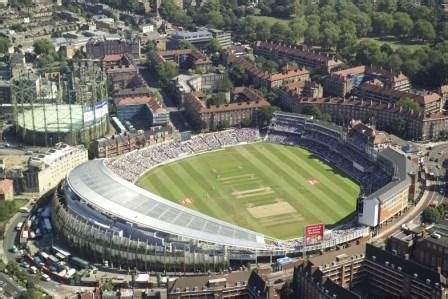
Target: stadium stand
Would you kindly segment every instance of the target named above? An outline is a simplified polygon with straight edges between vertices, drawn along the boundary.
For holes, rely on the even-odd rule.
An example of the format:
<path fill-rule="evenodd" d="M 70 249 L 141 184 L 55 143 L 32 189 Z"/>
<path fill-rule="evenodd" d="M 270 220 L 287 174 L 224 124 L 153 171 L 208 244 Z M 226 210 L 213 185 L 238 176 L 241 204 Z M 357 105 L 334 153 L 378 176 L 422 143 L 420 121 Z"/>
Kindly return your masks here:
<path fill-rule="evenodd" d="M 232 261 L 256 261 L 259 256 L 282 256 L 286 254 L 328 249 L 369 235 L 370 227 L 358 224 L 358 216 L 341 225 L 326 230 L 322 241 L 307 244 L 303 237 L 286 240 L 276 240 L 250 230 L 218 220 L 169 201 L 138 187 L 133 184 L 140 176 L 153 167 L 192 155 L 235 145 L 260 141 L 258 129 L 235 129 L 193 136 L 185 141 L 172 140 L 138 149 L 115 158 L 90 161 L 74 169 L 68 176 L 65 183 L 56 194 L 58 200 L 53 201 L 53 208 L 55 228 L 65 236 L 68 242 L 78 248 L 95 247 L 102 258 L 115 259 L 111 251 L 120 252 L 119 257 L 129 263 L 156 263 L 175 265 L 183 264 L 186 268 L 193 267 L 199 263 L 214 266 L 228 264 Z M 381 201 L 387 204 L 391 186 L 408 187 L 407 168 L 396 170 L 407 165 L 394 162 L 401 155 L 388 148 L 378 153 L 378 158 L 365 150 L 372 139 L 349 133 L 343 128 L 315 120 L 310 116 L 280 112 L 276 112 L 264 141 L 303 147 L 339 169 L 359 182 L 361 188 L 360 203 Z M 377 217 L 360 209 L 359 213 L 364 212 L 363 217 Z M 167 252 L 176 256 L 176 260 L 166 256 Z M 160 261 L 161 254 L 165 260 Z"/>

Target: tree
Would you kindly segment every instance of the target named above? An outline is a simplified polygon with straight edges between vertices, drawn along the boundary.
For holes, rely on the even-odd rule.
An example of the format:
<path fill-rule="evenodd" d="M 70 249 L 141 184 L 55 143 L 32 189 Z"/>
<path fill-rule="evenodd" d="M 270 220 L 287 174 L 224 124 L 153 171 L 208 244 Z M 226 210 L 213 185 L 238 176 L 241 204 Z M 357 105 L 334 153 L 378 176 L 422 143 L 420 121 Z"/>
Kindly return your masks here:
<path fill-rule="evenodd" d="M 178 49 L 193 49 L 194 47 L 192 43 L 190 41 L 186 40 L 182 40 L 178 45 Z"/>
<path fill-rule="evenodd" d="M 156 73 L 159 83 L 162 87 L 166 87 L 171 79 L 176 76 L 178 75 L 177 67 L 173 63 L 167 62 L 159 64 L 155 67 Z"/>
<path fill-rule="evenodd" d="M 256 24 L 256 38 L 259 40 L 267 40 L 271 39 L 271 32 L 270 25 L 269 23 L 265 21 L 261 21 Z"/>
<path fill-rule="evenodd" d="M 422 109 L 420 105 L 415 101 L 407 97 L 404 97 L 399 100 L 397 104 L 398 106 L 403 108 L 404 109 L 408 109 L 414 112 L 418 113 L 422 111 Z"/>
<path fill-rule="evenodd" d="M 222 92 L 221 92 L 213 94 L 207 101 L 207 104 L 210 105 L 218 105 L 225 104 L 227 101 L 226 93 Z"/>
<path fill-rule="evenodd" d="M 7 53 L 10 46 L 10 42 L 8 37 L 0 36 L 0 53 L 6 54 Z"/>
<path fill-rule="evenodd" d="M 439 26 L 439 35 L 442 40 L 448 40 L 448 22 L 442 22 Z"/>
<path fill-rule="evenodd" d="M 304 34 L 304 40 L 305 44 L 310 45 L 310 46 L 319 44 L 320 40 L 320 28 L 319 24 L 315 25 L 312 25 L 307 28 Z"/>
<path fill-rule="evenodd" d="M 292 38 L 293 38 L 295 42 L 300 41 L 304 38 L 305 29 L 306 30 L 308 25 L 304 17 L 296 17 L 294 20 L 289 23 L 289 26 L 291 30 L 292 34 Z"/>
<path fill-rule="evenodd" d="M 111 279 L 108 279 L 103 283 L 102 288 L 103 290 L 107 291 L 111 291 L 113 290 L 113 286 L 112 281 Z"/>
<path fill-rule="evenodd" d="M 209 43 L 207 47 L 208 51 L 211 53 L 215 53 L 220 51 L 221 50 L 221 46 L 219 42 L 216 38 L 212 38 Z"/>
<path fill-rule="evenodd" d="M 271 39 L 277 42 L 285 42 L 290 40 L 291 35 L 291 31 L 288 26 L 283 23 L 277 22 L 272 25 L 271 30 Z"/>
<path fill-rule="evenodd" d="M 436 207 L 428 206 L 422 213 L 422 221 L 426 223 L 439 223 L 442 218 L 442 215 L 439 209 L 435 208 Z"/>
<path fill-rule="evenodd" d="M 333 48 L 337 46 L 337 43 L 341 33 L 339 27 L 333 23 L 328 22 L 322 25 L 321 28 L 322 33 L 321 38 L 321 45 L 329 49 Z"/>
<path fill-rule="evenodd" d="M 415 37 L 422 39 L 423 41 L 428 40 L 434 40 L 436 36 L 436 34 L 433 25 L 429 22 L 425 20 L 418 20 L 415 24 L 414 29 L 414 33 Z"/>
<path fill-rule="evenodd" d="M 408 14 L 406 13 L 398 12 L 393 15 L 394 23 L 394 33 L 399 36 L 404 37 L 408 36 L 412 31 L 414 25 L 412 20 Z"/>
<path fill-rule="evenodd" d="M 6 269 L 10 275 L 14 275 L 13 276 L 19 273 L 20 272 L 20 268 L 16 261 L 8 261 L 7 266 L 6 264 Z"/>
<path fill-rule="evenodd" d="M 378 35 L 383 36 L 389 34 L 394 25 L 394 21 L 391 15 L 387 13 L 381 12 L 377 12 L 372 14 L 372 24 L 373 32 Z"/>
<path fill-rule="evenodd" d="M 214 92 L 223 92 L 227 91 L 233 87 L 233 84 L 229 78 L 229 77 L 226 73 L 223 78 L 224 79 L 218 80 L 216 81 L 213 87 Z"/>
<path fill-rule="evenodd" d="M 371 30 L 372 28 L 372 24 L 371 19 L 369 15 L 365 13 L 360 12 L 351 16 L 352 21 L 355 25 L 356 26 L 357 36 L 360 37 L 366 36 Z M 344 30 L 341 32 L 345 32 Z"/>
<path fill-rule="evenodd" d="M 314 104 L 306 104 L 303 109 L 302 113 L 307 115 L 311 115 L 316 119 L 321 119 L 322 115 L 322 114 L 318 106 Z"/>
<path fill-rule="evenodd" d="M 267 125 L 271 120 L 274 112 L 282 110 L 278 107 L 274 106 L 267 106 L 269 107 L 264 107 L 260 108 L 259 113 L 260 111 L 260 116 L 259 123 L 262 125 Z"/>
<path fill-rule="evenodd" d="M 230 79 L 233 81 L 234 85 L 238 86 L 245 85 L 249 80 L 248 76 L 243 66 L 239 64 L 237 64 L 231 66 L 229 74 Z"/>
<path fill-rule="evenodd" d="M 378 11 L 391 12 L 395 11 L 397 8 L 397 0 L 378 0 L 376 3 L 376 4 Z"/>
<path fill-rule="evenodd" d="M 387 60 L 387 55 L 381 51 L 380 46 L 375 42 L 371 40 L 362 40 L 356 47 L 356 62 L 367 65 L 371 64 L 376 65 L 383 66 L 385 61 Z"/>
<path fill-rule="evenodd" d="M 37 55 L 44 54 L 48 55 L 49 56 L 55 56 L 55 49 L 53 43 L 49 40 L 45 38 L 41 38 L 43 39 L 38 39 L 33 43 L 34 51 Z"/>
<path fill-rule="evenodd" d="M 186 15 L 184 11 L 178 7 L 177 6 L 174 0 L 164 0 L 161 4 L 159 10 L 160 15 L 165 19 L 170 22 L 180 25 L 188 27 L 192 22 L 192 18 Z"/>

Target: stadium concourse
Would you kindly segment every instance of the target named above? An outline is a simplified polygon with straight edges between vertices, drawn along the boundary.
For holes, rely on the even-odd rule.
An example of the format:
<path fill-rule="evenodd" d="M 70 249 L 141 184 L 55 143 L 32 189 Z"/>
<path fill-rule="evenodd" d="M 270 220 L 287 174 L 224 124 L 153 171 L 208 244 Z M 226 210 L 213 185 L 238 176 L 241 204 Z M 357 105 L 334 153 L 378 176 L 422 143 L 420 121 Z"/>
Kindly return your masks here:
<path fill-rule="evenodd" d="M 143 173 L 156 166 L 196 154 L 230 146 L 260 141 L 258 129 L 236 129 L 194 136 L 185 142 L 171 141 L 137 150 L 114 159 L 90 161 L 74 169 L 56 194 L 53 206 L 55 229 L 74 247 L 81 250 L 87 248 L 94 251 L 95 259 L 119 263 L 132 264 L 139 268 L 166 269 L 167 265 L 174 268 L 207 271 L 224 267 L 233 261 L 245 262 L 254 261 L 261 257 L 282 256 L 286 254 L 328 249 L 369 235 L 370 227 L 358 224 L 356 217 L 342 225 L 326 230 L 321 241 L 307 244 L 303 237 L 286 240 L 274 240 L 261 234 L 205 215 L 164 199 L 133 184 Z M 376 200 L 396 186 L 409 183 L 406 177 L 396 178 L 396 168 L 408 166 L 384 159 L 373 160 L 365 151 L 366 140 L 359 138 L 346 138 L 343 128 L 315 121 L 305 116 L 277 113 L 265 138 L 269 142 L 287 144 L 306 148 L 343 171 L 361 184 L 361 205 L 374 193 Z M 364 210 L 364 217 L 377 217 Z"/>

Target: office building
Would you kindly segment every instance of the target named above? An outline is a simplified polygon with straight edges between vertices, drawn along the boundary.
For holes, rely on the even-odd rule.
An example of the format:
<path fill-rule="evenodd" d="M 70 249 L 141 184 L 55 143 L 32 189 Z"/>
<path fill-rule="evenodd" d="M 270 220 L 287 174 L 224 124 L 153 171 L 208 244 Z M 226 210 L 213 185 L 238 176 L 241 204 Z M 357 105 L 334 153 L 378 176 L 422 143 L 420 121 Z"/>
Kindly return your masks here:
<path fill-rule="evenodd" d="M 82 145 L 72 146 L 65 144 L 58 144 L 53 148 L 49 149 L 46 153 L 40 154 L 35 154 L 29 158 L 28 165 L 28 169 L 24 174 L 26 178 L 29 192 L 35 192 L 41 195 L 56 187 L 72 169 L 88 160 L 88 153 L 86 148 Z"/>

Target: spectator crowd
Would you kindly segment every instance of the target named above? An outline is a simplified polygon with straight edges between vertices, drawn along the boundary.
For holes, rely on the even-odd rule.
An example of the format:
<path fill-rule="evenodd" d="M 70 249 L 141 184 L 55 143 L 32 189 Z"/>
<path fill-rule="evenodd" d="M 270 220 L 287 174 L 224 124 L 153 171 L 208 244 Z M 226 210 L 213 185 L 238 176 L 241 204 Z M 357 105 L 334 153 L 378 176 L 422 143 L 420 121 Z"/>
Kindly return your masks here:
<path fill-rule="evenodd" d="M 195 136 L 188 140 L 183 142 L 177 141 L 170 141 L 166 143 L 158 144 L 131 152 L 114 159 L 107 159 L 105 163 L 112 171 L 121 177 L 131 182 L 135 181 L 140 175 L 149 169 L 161 163 L 179 158 L 185 156 L 197 153 L 218 149 L 222 147 L 235 145 L 247 142 L 253 142 L 259 139 L 259 134 L 258 129 L 246 128 L 230 130 L 199 135 Z"/>

